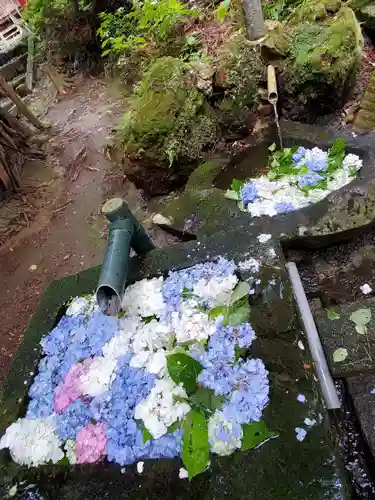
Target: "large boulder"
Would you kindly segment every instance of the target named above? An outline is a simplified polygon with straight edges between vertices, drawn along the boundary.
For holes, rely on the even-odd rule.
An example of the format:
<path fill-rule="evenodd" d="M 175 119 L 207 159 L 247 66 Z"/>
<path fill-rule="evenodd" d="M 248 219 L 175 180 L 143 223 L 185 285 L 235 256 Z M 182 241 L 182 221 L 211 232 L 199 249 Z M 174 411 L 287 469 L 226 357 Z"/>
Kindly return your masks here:
<path fill-rule="evenodd" d="M 137 185 L 153 195 L 164 194 L 185 181 L 188 175 L 202 157 L 204 150 L 214 143 L 218 134 L 218 124 L 214 111 L 208 104 L 204 96 L 209 85 L 203 85 L 207 72 L 203 72 L 203 67 L 195 68 L 193 64 L 171 57 L 163 57 L 156 60 L 144 74 L 129 109 L 124 118 L 119 134 L 122 144 L 122 150 L 130 161 L 125 166 L 126 173 Z"/>
<path fill-rule="evenodd" d="M 339 0 L 322 0 L 318 2 L 311 0 L 305 2 L 286 23 L 285 27 L 289 40 L 289 49 L 284 65 L 283 81 L 284 90 L 289 97 L 290 107 L 290 117 L 295 118 L 306 118 L 313 119 L 317 116 L 331 112 L 341 106 L 346 94 L 354 79 L 363 47 L 363 39 L 360 27 L 353 11 L 348 6 L 343 6 Z"/>

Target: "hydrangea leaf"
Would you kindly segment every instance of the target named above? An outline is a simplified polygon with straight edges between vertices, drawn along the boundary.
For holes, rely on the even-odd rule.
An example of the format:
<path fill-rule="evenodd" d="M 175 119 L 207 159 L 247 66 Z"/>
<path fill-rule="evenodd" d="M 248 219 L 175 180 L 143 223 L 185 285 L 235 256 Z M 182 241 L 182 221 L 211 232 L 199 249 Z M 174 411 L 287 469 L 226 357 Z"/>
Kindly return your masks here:
<path fill-rule="evenodd" d="M 228 307 L 226 306 L 217 306 L 215 307 L 209 311 L 208 315 L 209 319 L 215 319 L 222 315 L 223 316 L 225 317 L 227 315 L 228 311 Z"/>
<path fill-rule="evenodd" d="M 203 411 L 208 410 L 213 411 L 221 408 L 224 402 L 224 398 L 216 395 L 212 389 L 200 387 L 195 393 L 190 396 L 189 400 L 189 404 L 190 404 L 198 409 Z"/>
<path fill-rule="evenodd" d="M 143 427 L 142 431 L 143 435 L 143 442 L 145 443 L 153 438 L 152 434 L 149 432 L 147 428 Z"/>
<path fill-rule="evenodd" d="M 357 324 L 355 327 L 356 332 L 362 335 L 366 335 L 367 333 L 367 327 L 365 325 L 361 324 Z"/>
<path fill-rule="evenodd" d="M 248 296 L 250 291 L 250 286 L 247 282 L 243 281 L 242 280 L 236 287 L 232 294 L 231 299 L 231 303 L 233 304 L 244 297 Z"/>
<path fill-rule="evenodd" d="M 167 428 L 168 432 L 168 433 L 172 433 L 178 429 L 181 425 L 181 421 L 178 420 L 172 424 Z M 184 399 L 183 401 L 185 401 Z"/>
<path fill-rule="evenodd" d="M 268 149 L 270 152 L 274 152 L 276 149 L 276 143 L 272 143 L 268 148 Z"/>
<path fill-rule="evenodd" d="M 182 461 L 188 472 L 189 480 L 204 471 L 209 466 L 209 454 L 210 448 L 208 440 L 208 428 L 206 418 L 202 412 L 191 410 L 186 416 L 183 423 L 182 456 Z"/>
<path fill-rule="evenodd" d="M 239 192 L 238 192 L 234 190 L 229 190 L 229 189 L 224 193 L 225 198 L 232 200 L 239 201 L 240 199 L 240 197 Z"/>
<path fill-rule="evenodd" d="M 337 348 L 333 353 L 333 361 L 336 363 L 344 361 L 347 357 L 348 356 L 348 352 L 346 348 Z"/>
<path fill-rule="evenodd" d="M 259 445 L 274 434 L 269 431 L 267 426 L 263 420 L 260 421 L 249 424 L 245 424 L 242 426 L 243 432 L 242 446 L 241 449 L 243 451 L 254 448 Z"/>
<path fill-rule="evenodd" d="M 331 174 L 342 166 L 342 163 L 345 156 L 345 141 L 341 138 L 337 138 L 332 144 L 332 145 L 328 152 L 328 164 L 327 173 Z"/>
<path fill-rule="evenodd" d="M 223 325 L 226 326 L 230 325 L 233 326 L 240 325 L 249 321 L 250 313 L 250 306 L 247 297 L 244 299 L 242 299 L 229 307 L 227 312 L 224 317 Z"/>
<path fill-rule="evenodd" d="M 182 384 L 185 389 L 188 393 L 194 392 L 197 385 L 197 378 L 199 374 L 203 369 L 203 367 L 200 363 L 184 353 L 178 353 L 167 356 L 167 366 L 169 374 L 173 381 L 177 384 Z"/>
<path fill-rule="evenodd" d="M 371 310 L 367 308 L 365 309 L 359 309 L 351 314 L 350 319 L 350 320 L 356 324 L 356 329 L 360 334 L 367 333 L 362 331 L 364 330 L 360 328 L 361 332 L 357 330 L 357 327 L 363 326 L 369 323 L 371 320 L 372 315 L 371 314 Z"/>
<path fill-rule="evenodd" d="M 332 309 L 328 309 L 327 312 L 327 318 L 332 321 L 337 320 L 340 318 L 340 314 L 335 311 Z"/>
<path fill-rule="evenodd" d="M 237 193 L 240 193 L 240 191 L 244 184 L 244 181 L 236 180 L 238 179 L 234 179 L 232 180 L 231 189 Z"/>
<path fill-rule="evenodd" d="M 69 467 L 71 465 L 67 456 L 65 456 L 57 462 L 57 464 L 62 466 Z"/>

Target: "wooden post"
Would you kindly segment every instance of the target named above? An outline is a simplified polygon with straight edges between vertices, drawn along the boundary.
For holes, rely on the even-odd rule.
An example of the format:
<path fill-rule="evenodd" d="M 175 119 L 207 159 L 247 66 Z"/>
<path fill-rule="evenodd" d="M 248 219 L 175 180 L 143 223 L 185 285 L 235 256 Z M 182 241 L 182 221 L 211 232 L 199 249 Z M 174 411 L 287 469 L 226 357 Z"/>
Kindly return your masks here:
<path fill-rule="evenodd" d="M 45 129 L 49 127 L 49 125 L 42 123 L 32 112 L 26 105 L 20 97 L 6 81 L 3 76 L 0 75 L 0 87 L 5 94 L 15 103 L 20 113 L 24 115 L 36 128 L 41 129 Z"/>
<path fill-rule="evenodd" d="M 35 41 L 34 37 L 31 33 L 28 38 L 28 56 L 27 60 L 26 81 L 26 87 L 29 92 L 31 92 L 33 86 L 33 82 L 34 64 L 33 64 L 35 45 Z"/>
<path fill-rule="evenodd" d="M 247 36 L 250 41 L 255 41 L 261 39 L 265 34 L 265 28 L 264 17 L 261 2 L 261 0 L 243 0 L 243 6 L 245 21 Z"/>

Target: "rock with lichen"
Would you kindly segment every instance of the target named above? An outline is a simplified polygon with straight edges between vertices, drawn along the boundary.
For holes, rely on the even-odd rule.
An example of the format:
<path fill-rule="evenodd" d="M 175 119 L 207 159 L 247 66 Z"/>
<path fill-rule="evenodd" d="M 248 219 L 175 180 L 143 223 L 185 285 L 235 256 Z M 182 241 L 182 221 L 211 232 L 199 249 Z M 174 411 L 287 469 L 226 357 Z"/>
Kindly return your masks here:
<path fill-rule="evenodd" d="M 289 41 L 289 50 L 285 61 L 283 77 L 285 90 L 293 101 L 293 105 L 299 118 L 304 114 L 308 114 L 312 117 L 330 112 L 339 107 L 342 103 L 346 93 L 350 87 L 357 69 L 363 46 L 363 39 L 360 27 L 353 11 L 338 0 L 322 0 L 318 2 L 310 0 L 302 4 L 288 21 L 285 26 Z"/>
<path fill-rule="evenodd" d="M 375 130 L 375 71 L 370 78 L 365 92 L 361 102 L 359 111 L 356 116 L 354 122 L 354 129 L 358 131 L 365 132 Z"/>

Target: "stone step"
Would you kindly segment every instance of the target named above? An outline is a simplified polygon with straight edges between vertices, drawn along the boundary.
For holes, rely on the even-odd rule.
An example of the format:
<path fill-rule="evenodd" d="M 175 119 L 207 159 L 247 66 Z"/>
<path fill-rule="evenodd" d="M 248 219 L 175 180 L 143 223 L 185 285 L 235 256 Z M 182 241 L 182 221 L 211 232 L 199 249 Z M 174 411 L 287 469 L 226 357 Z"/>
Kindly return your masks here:
<path fill-rule="evenodd" d="M 26 72 L 27 56 L 27 51 L 23 53 L 12 59 L 4 65 L 0 67 L 0 75 L 4 77 L 8 81 L 13 80 L 18 74 Z"/>
<path fill-rule="evenodd" d="M 358 375 L 367 371 L 375 370 L 375 297 L 361 299 L 354 302 L 340 305 L 331 309 L 341 316 L 335 320 L 328 319 L 328 310 L 316 311 L 314 315 L 317 327 L 330 369 L 334 377 L 346 377 Z M 371 320 L 367 325 L 367 335 L 357 333 L 355 329 L 355 323 L 350 320 L 350 315 L 360 309 L 370 309 L 372 316 Z M 343 362 L 333 362 L 333 354 L 337 348 L 347 348 L 348 356 Z"/>

